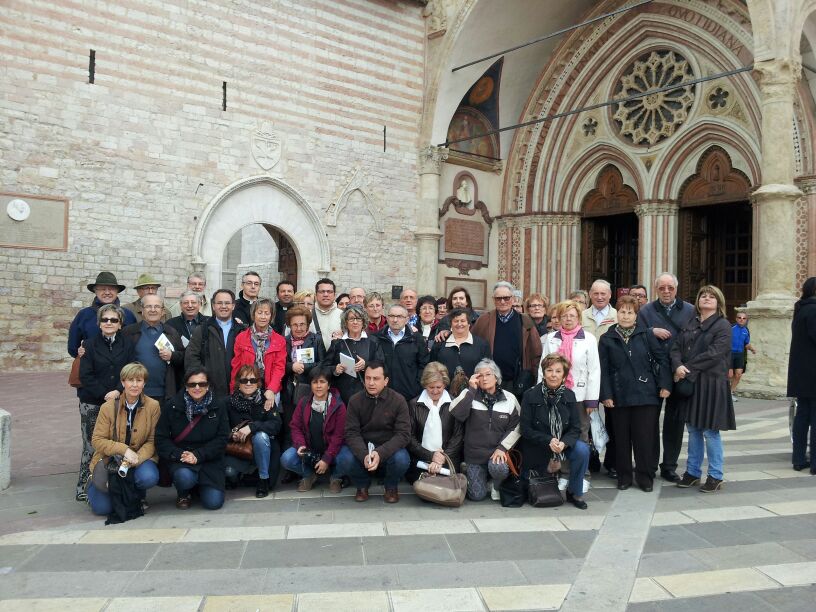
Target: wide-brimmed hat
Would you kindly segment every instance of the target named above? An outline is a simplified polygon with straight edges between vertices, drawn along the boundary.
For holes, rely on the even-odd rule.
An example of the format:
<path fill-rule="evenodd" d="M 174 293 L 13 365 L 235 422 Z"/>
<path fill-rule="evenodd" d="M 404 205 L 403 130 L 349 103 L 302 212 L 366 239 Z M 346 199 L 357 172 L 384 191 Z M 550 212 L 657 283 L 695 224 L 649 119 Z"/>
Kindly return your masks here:
<path fill-rule="evenodd" d="M 138 277 L 134 286 L 135 289 L 146 286 L 153 286 L 160 287 L 161 285 L 153 276 L 147 273 L 143 273 Z"/>
<path fill-rule="evenodd" d="M 94 283 L 87 284 L 87 287 L 90 292 L 95 292 L 95 285 L 108 285 L 117 287 L 118 292 L 123 292 L 126 288 L 126 286 L 119 284 L 115 276 L 112 272 L 104 271 L 98 274 Z"/>

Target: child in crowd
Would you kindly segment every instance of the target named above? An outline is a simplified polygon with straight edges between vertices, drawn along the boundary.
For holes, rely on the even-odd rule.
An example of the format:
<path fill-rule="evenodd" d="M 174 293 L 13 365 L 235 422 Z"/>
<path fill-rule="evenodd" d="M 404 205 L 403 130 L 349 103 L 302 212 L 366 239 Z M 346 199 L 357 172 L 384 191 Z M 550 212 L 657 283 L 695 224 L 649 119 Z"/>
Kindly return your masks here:
<path fill-rule="evenodd" d="M 731 391 L 733 401 L 738 401 L 734 394 L 736 389 L 745 370 L 746 354 L 748 350 L 755 354 L 756 352 L 754 348 L 750 343 L 750 333 L 747 327 L 748 318 L 746 313 L 739 312 L 736 317 L 736 321 L 732 326 L 732 351 L 731 368 L 729 371 L 729 378 L 731 382 Z"/>

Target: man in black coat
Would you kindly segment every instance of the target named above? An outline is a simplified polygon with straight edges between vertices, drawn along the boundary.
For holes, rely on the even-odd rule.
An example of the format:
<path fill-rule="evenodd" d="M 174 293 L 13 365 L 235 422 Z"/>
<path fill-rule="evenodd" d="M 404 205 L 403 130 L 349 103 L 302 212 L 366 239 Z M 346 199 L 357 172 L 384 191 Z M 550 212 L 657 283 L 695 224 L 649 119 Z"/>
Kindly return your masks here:
<path fill-rule="evenodd" d="M 203 300 L 204 296 L 191 290 L 185 290 L 179 298 L 179 303 L 181 314 L 171 318 L 167 321 L 167 325 L 175 329 L 183 339 L 184 347 L 188 345 L 196 328 L 205 323 L 207 319 L 200 311 L 203 304 Z"/>
<path fill-rule="evenodd" d="M 680 331 L 696 314 L 695 306 L 677 297 L 678 280 L 673 274 L 663 273 L 656 278 L 654 288 L 659 298 L 643 306 L 638 313 L 639 323 L 648 327 L 661 342 L 668 354 Z M 663 461 L 660 465 L 660 476 L 671 482 L 679 482 L 680 478 L 676 472 L 679 455 L 682 447 L 684 424 L 678 415 L 678 398 L 671 396 L 666 400 L 662 434 L 663 452 Z M 658 457 L 654 459 L 653 471 L 656 472 Z"/>
<path fill-rule="evenodd" d="M 787 396 L 797 398 L 797 408 L 793 425 L 793 448 L 792 461 L 794 469 L 798 471 L 808 467 L 806 460 L 808 440 L 808 427 L 810 431 L 810 474 L 816 474 L 816 403 L 816 378 L 813 374 L 813 365 L 816 361 L 816 276 L 805 280 L 802 290 L 802 297 L 795 305 L 792 326 L 792 332 L 788 371 Z"/>
<path fill-rule="evenodd" d="M 378 343 L 382 349 L 386 365 L 389 372 L 389 387 L 401 394 L 408 401 L 418 396 L 422 390 L 420 382 L 423 370 L 429 361 L 429 352 L 426 344 L 421 334 L 413 331 L 407 326 L 408 312 L 403 306 L 396 304 L 389 308 L 387 316 L 387 326 L 376 335 Z"/>
<path fill-rule="evenodd" d="M 242 277 L 241 289 L 237 300 L 235 300 L 234 311 L 232 315 L 238 322 L 247 327 L 252 324 L 250 313 L 252 305 L 258 298 L 261 286 L 261 277 L 256 271 L 250 271 L 245 273 Z M 215 314 L 215 307 L 213 311 Z"/>
<path fill-rule="evenodd" d="M 229 395 L 231 369 L 235 340 L 238 334 L 246 328 L 232 316 L 235 305 L 234 293 L 227 289 L 218 289 L 211 299 L 214 315 L 206 323 L 196 329 L 185 352 L 185 370 L 204 366 L 210 373 L 209 381 L 213 391 L 217 396 Z"/>
<path fill-rule="evenodd" d="M 275 315 L 273 327 L 276 332 L 283 336 L 286 326 L 286 313 L 289 308 L 293 306 L 293 300 L 295 292 L 295 288 L 294 284 L 286 280 L 282 280 L 277 284 L 276 291 L 278 299 L 275 305 Z"/>

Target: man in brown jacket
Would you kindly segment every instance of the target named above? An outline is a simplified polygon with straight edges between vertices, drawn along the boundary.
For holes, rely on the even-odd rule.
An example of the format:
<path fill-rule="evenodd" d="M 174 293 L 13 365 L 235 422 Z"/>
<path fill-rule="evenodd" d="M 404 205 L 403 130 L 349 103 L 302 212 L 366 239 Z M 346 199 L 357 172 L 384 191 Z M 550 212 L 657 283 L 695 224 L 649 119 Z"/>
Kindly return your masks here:
<path fill-rule="evenodd" d="M 389 503 L 399 502 L 398 485 L 410 465 L 410 457 L 406 448 L 410 441 L 411 427 L 408 406 L 402 395 L 387 387 L 388 379 L 385 363 L 370 360 L 366 365 L 364 372 L 364 390 L 353 395 L 348 402 L 345 429 L 345 444 L 336 457 L 337 473 L 349 476 L 357 489 L 355 499 L 360 502 L 368 500 L 372 474 L 384 475 L 385 487 L 384 502 Z"/>
<path fill-rule="evenodd" d="M 483 338 L 489 343 L 493 359 L 500 368 L 502 376 L 502 389 L 514 392 L 519 400 L 524 392 L 535 384 L 542 351 L 541 341 L 535 323 L 528 315 L 516 312 L 513 308 L 513 285 L 505 281 L 498 281 L 494 287 L 493 294 L 495 309 L 481 315 L 472 328 L 472 333 Z"/>

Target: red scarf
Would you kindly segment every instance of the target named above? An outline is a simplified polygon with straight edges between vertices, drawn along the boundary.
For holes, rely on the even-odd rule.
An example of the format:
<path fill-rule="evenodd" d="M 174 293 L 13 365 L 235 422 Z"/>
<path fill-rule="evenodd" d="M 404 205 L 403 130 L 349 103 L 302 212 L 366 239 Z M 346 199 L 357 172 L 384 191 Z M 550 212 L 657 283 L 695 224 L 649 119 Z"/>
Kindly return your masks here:
<path fill-rule="evenodd" d="M 562 327 L 559 331 L 561 335 L 562 339 L 558 352 L 566 358 L 570 364 L 570 371 L 566 381 L 566 387 L 571 390 L 573 389 L 574 385 L 573 373 L 574 369 L 573 358 L 573 347 L 575 338 L 582 328 L 579 324 L 578 326 L 569 332 Z"/>

